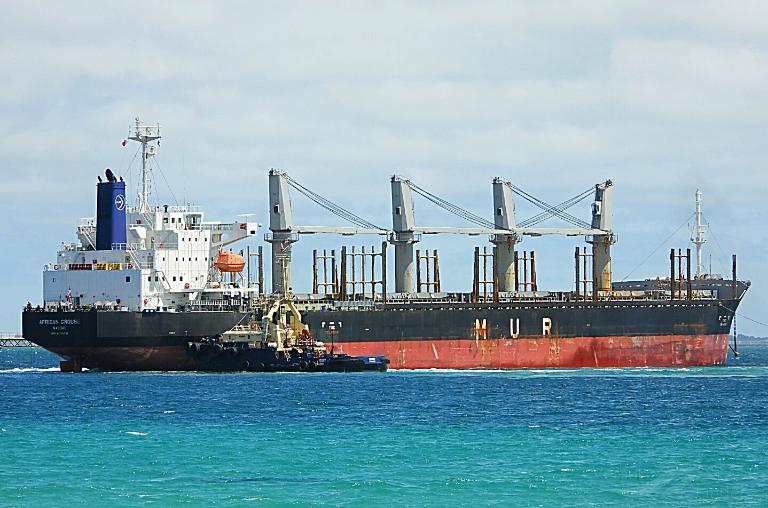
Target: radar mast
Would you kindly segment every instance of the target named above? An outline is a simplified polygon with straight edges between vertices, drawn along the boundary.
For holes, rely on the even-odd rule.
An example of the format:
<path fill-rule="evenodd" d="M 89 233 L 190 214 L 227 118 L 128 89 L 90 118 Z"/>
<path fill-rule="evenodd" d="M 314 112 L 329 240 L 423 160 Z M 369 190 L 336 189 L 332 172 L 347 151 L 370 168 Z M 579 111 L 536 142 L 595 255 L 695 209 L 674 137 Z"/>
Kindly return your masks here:
<path fill-rule="evenodd" d="M 138 117 L 135 120 L 135 125 L 129 137 L 130 140 L 140 142 L 142 146 L 142 165 L 141 186 L 138 195 L 138 209 L 140 213 L 147 213 L 150 209 L 149 202 L 151 178 L 149 173 L 150 169 L 148 164 L 149 158 L 156 154 L 158 145 L 153 143 L 161 138 L 160 131 L 160 125 L 142 125 Z"/>
<path fill-rule="evenodd" d="M 703 274 L 702 253 L 702 248 L 706 240 L 704 236 L 706 229 L 702 222 L 701 201 L 702 192 L 697 188 L 695 195 L 695 223 L 692 241 L 696 248 L 696 279 L 702 278 Z"/>

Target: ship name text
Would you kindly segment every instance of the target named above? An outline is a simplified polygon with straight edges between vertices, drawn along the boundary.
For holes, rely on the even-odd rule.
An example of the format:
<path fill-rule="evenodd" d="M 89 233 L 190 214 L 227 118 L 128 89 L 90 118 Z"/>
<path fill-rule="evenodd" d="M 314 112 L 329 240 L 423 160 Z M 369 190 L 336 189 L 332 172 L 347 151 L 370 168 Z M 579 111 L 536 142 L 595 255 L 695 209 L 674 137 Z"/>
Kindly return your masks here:
<path fill-rule="evenodd" d="M 40 319 L 39 322 L 40 325 L 80 325 L 80 319 Z"/>

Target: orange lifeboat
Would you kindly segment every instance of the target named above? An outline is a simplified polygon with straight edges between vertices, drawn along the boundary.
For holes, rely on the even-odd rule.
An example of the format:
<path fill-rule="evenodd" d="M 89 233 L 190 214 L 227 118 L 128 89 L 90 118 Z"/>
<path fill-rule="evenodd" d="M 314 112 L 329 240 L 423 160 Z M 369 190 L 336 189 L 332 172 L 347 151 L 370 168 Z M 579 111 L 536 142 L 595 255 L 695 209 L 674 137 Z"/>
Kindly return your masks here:
<path fill-rule="evenodd" d="M 232 273 L 233 272 L 242 272 L 245 265 L 245 258 L 230 251 L 224 251 L 219 253 L 213 265 L 222 272 Z"/>

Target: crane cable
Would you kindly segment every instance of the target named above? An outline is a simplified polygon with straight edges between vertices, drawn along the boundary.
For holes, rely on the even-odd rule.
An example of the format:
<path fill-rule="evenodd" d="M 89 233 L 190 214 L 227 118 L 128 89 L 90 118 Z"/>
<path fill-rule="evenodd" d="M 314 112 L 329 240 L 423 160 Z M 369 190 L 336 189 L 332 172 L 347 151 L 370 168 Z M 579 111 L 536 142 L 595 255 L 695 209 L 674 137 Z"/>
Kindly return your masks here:
<path fill-rule="evenodd" d="M 491 229 L 497 229 L 494 223 L 489 221 L 438 196 L 426 190 L 409 180 L 405 180 L 409 187 L 415 192 L 438 206 L 455 215 L 467 221 L 475 224 L 479 226 Z"/>
<path fill-rule="evenodd" d="M 537 224 L 547 219 L 556 215 L 556 213 L 563 212 L 581 202 L 591 195 L 593 189 L 591 188 L 578 195 L 557 205 L 550 210 L 544 211 L 523 221 L 517 225 L 520 227 L 529 227 Z"/>
<path fill-rule="evenodd" d="M 587 228 L 591 228 L 590 224 L 567 213 L 539 199 L 520 188 L 509 182 L 505 184 L 517 195 L 528 201 L 546 212 L 558 217 L 567 222 L 578 227 Z M 592 187 L 576 196 L 580 199 L 583 199 L 595 189 Z"/>
<path fill-rule="evenodd" d="M 694 215 L 693 211 L 674 231 L 661 242 L 639 263 L 626 275 L 621 279 L 622 282 L 627 280 L 634 272 L 642 266 L 662 247 L 683 228 Z"/>
<path fill-rule="evenodd" d="M 590 228 L 590 224 L 565 212 L 565 210 L 584 200 L 593 192 L 595 188 L 591 187 L 571 198 L 555 206 L 550 205 L 515 186 L 507 182 L 507 184 L 513 192 L 545 211 L 520 223 L 517 227 L 527 227 L 538 223 L 552 216 L 557 216 L 579 227 Z M 412 190 L 442 208 L 457 216 L 482 227 L 497 229 L 495 224 L 428 191 L 409 180 L 407 183 Z"/>
<path fill-rule="evenodd" d="M 362 228 L 375 229 L 381 230 L 382 228 L 372 223 L 345 209 L 302 185 L 288 175 L 284 175 L 289 185 L 297 191 L 305 196 L 323 208 L 343 219 Z"/>

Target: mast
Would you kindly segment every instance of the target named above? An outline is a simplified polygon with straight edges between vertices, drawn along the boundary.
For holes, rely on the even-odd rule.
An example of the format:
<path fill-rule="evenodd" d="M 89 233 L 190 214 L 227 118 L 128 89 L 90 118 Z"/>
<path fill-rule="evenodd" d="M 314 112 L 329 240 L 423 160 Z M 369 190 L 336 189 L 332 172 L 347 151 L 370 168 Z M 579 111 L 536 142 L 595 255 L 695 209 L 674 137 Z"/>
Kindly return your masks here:
<path fill-rule="evenodd" d="M 149 143 L 161 139 L 159 123 L 155 126 L 147 125 L 142 125 L 138 117 L 136 117 L 134 129 L 129 137 L 130 140 L 140 142 L 142 146 L 142 165 L 141 186 L 138 195 L 138 208 L 140 213 L 146 213 L 150 211 L 149 202 L 151 178 L 149 173 L 150 169 L 148 164 L 149 158 L 155 155 L 157 151 L 157 145 Z"/>
<path fill-rule="evenodd" d="M 702 193 L 697 188 L 695 195 L 695 216 L 694 237 L 690 240 L 696 245 L 696 279 L 701 278 L 703 274 L 702 253 L 702 249 L 703 245 L 706 241 L 704 237 L 705 227 L 702 223 L 701 200 Z"/>

